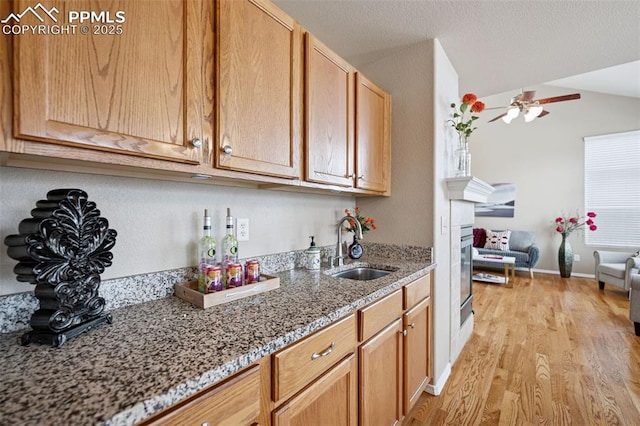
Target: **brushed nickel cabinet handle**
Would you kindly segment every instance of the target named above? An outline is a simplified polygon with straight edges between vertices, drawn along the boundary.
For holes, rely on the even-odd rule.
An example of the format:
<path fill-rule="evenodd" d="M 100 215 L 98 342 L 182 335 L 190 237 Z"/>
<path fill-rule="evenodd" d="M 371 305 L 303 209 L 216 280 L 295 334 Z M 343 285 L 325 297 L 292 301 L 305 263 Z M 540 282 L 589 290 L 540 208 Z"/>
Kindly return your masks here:
<path fill-rule="evenodd" d="M 398 332 L 403 335 L 405 338 L 407 335 L 407 331 L 406 329 Z"/>
<path fill-rule="evenodd" d="M 323 352 L 319 354 L 317 353 L 313 353 L 311 356 L 311 360 L 314 360 L 319 358 L 324 357 L 332 353 L 334 348 L 335 348 L 335 342 L 331 342 L 331 344 L 328 349 Z"/>
<path fill-rule="evenodd" d="M 407 325 L 409 326 L 409 327 L 413 329 L 414 327 L 415 329 L 415 323 L 411 323 Z"/>
<path fill-rule="evenodd" d="M 222 149 L 223 152 L 228 155 L 232 155 L 233 151 L 232 147 L 229 145 L 224 145 Z"/>
<path fill-rule="evenodd" d="M 194 138 L 192 141 L 192 146 L 196 148 L 200 148 L 202 146 L 202 142 L 201 139 L 197 138 Z"/>

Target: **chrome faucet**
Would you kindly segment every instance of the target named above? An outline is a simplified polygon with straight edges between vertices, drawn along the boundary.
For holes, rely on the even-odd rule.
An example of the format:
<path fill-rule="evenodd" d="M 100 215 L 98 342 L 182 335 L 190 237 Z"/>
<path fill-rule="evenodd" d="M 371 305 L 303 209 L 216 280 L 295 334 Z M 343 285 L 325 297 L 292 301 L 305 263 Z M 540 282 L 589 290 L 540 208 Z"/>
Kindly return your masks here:
<path fill-rule="evenodd" d="M 344 263 L 344 257 L 342 249 L 342 224 L 346 221 L 352 221 L 356 224 L 357 230 L 356 235 L 356 239 L 363 239 L 362 229 L 360 224 L 358 220 L 352 216 L 346 216 L 339 220 L 337 228 L 338 239 L 337 246 L 337 253 L 336 257 L 329 257 L 330 268 L 334 266 L 334 262 L 337 258 L 338 264 L 337 266 L 342 266 Z"/>

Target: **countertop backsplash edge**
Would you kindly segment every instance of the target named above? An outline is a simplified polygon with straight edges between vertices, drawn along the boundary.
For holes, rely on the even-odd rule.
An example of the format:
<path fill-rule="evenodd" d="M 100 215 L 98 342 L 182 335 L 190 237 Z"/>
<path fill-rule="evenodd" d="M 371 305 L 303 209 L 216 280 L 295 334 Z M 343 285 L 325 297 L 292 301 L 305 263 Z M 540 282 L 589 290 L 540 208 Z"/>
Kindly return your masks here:
<path fill-rule="evenodd" d="M 106 301 L 105 311 L 146 302 L 172 296 L 174 292 L 174 286 L 179 283 L 195 279 L 196 273 L 195 267 L 186 267 L 169 270 L 147 273 L 101 281 L 99 293 Z M 22 293 L 0 296 L 0 334 L 8 333 L 28 328 L 31 315 L 37 310 L 39 305 L 35 294 L 31 291 Z M 369 243 L 362 241 L 363 245 L 368 254 L 382 257 L 432 261 L 432 249 L 428 247 L 401 245 L 390 245 L 378 243 Z M 261 263 L 261 272 L 268 274 L 304 267 L 306 260 L 305 250 L 292 251 L 253 257 Z M 335 245 L 321 247 L 321 257 L 323 262 L 327 261 L 328 257 L 335 253 Z"/>

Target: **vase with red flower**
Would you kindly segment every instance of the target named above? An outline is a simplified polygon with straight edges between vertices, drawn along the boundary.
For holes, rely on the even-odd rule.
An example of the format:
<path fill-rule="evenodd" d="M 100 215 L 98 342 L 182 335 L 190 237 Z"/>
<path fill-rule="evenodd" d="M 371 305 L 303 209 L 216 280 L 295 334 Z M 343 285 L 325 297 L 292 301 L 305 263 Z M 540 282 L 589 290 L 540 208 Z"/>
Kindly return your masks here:
<path fill-rule="evenodd" d="M 447 121 L 455 129 L 458 134 L 459 145 L 454 152 L 454 177 L 464 177 L 471 176 L 471 157 L 468 140 L 471 135 L 477 128 L 473 126 L 475 121 L 480 117 L 474 114 L 482 112 L 485 108 L 485 104 L 477 99 L 476 95 L 472 93 L 467 93 L 462 98 L 459 107 L 454 103 L 450 104 L 453 111 L 452 118 Z"/>

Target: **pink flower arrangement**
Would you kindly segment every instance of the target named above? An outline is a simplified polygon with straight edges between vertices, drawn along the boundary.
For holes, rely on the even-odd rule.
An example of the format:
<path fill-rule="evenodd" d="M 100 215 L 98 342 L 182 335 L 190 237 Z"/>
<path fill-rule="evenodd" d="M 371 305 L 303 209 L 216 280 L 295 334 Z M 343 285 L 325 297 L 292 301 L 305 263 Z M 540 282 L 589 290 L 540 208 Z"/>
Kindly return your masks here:
<path fill-rule="evenodd" d="M 567 236 L 572 232 L 579 229 L 586 228 L 592 231 L 596 231 L 597 227 L 592 219 L 597 216 L 595 212 L 587 212 L 586 216 L 574 216 L 566 217 L 562 216 L 555 219 L 554 225 L 557 232 Z"/>

